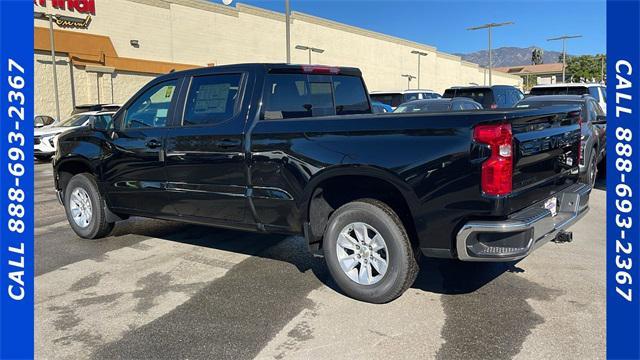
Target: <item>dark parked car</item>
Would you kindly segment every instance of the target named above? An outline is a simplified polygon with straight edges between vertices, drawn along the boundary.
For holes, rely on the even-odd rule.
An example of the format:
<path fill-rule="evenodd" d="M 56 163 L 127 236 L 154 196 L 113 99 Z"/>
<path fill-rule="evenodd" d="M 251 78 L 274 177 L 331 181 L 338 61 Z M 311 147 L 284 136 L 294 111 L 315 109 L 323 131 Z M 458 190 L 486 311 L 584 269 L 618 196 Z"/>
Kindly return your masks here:
<path fill-rule="evenodd" d="M 442 99 L 415 100 L 400 105 L 394 112 L 398 113 L 437 112 L 457 111 L 474 110 L 479 110 L 483 107 L 478 103 L 470 99 L 462 98 Z"/>
<path fill-rule="evenodd" d="M 496 85 L 492 86 L 481 86 L 455 87 L 447 89 L 443 95 L 444 98 L 464 97 L 472 99 L 482 105 L 486 109 L 507 108 L 511 108 L 519 101 L 524 98 L 523 93 L 518 89 L 512 86 L 504 85 Z"/>
<path fill-rule="evenodd" d="M 606 92 L 606 88 L 604 85 L 595 83 L 560 83 L 558 84 L 550 84 L 536 85 L 530 90 L 529 95 L 533 96 L 546 95 L 591 95 L 599 105 L 606 116 L 607 111 Z"/>
<path fill-rule="evenodd" d="M 534 96 L 528 97 L 518 103 L 516 106 L 520 108 L 527 107 L 541 107 L 559 105 L 572 105 L 579 104 L 581 108 L 582 134 L 582 156 L 580 164 L 580 173 L 583 182 L 589 184 L 593 187 L 597 178 L 598 165 L 606 157 L 606 116 L 596 100 L 592 97 L 588 95 L 548 95 L 544 96 Z"/>
<path fill-rule="evenodd" d="M 415 114 L 373 114 L 360 70 L 353 68 L 273 64 L 244 64 L 202 68 L 167 74 L 151 81 L 129 100 L 106 127 L 96 124 L 61 135 L 54 162 L 55 185 L 73 231 L 84 239 L 108 236 L 115 222 L 134 215 L 259 232 L 304 235 L 312 251 L 322 250 L 329 270 L 337 285 L 348 295 L 368 302 L 383 303 L 399 297 L 416 279 L 418 254 L 471 261 L 511 261 L 524 257 L 582 217 L 588 209 L 589 186 L 578 182 L 580 135 L 579 106 L 562 106 L 536 109 Z"/>
<path fill-rule="evenodd" d="M 370 95 L 372 101 L 384 103 L 389 106 L 394 110 L 398 106 L 403 103 L 415 100 L 426 99 L 435 99 L 443 97 L 432 90 L 427 90 L 411 89 L 413 90 L 397 91 L 379 91 L 371 92 Z"/>

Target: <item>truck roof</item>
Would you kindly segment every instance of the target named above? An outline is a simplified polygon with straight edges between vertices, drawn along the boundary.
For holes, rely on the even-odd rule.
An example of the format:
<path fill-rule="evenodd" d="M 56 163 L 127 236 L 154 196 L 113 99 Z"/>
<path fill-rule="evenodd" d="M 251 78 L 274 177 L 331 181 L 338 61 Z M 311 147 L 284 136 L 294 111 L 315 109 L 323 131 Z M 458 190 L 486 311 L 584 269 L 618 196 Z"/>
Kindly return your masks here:
<path fill-rule="evenodd" d="M 604 86 L 603 84 L 595 83 L 557 83 L 553 84 L 542 84 L 533 86 L 533 88 L 544 88 L 563 87 L 589 87 Z"/>
<path fill-rule="evenodd" d="M 435 93 L 435 91 L 430 89 L 410 89 L 412 90 L 408 90 L 392 91 L 394 90 L 388 91 L 371 91 L 370 94 L 402 94 L 415 93 L 419 93 L 426 92 Z"/>
<path fill-rule="evenodd" d="M 322 65 L 294 64 L 278 63 L 242 63 L 236 64 L 203 67 L 180 71 L 174 71 L 159 78 L 169 78 L 186 75 L 198 75 L 229 71 L 260 71 L 270 73 L 302 73 L 325 74 L 339 74 L 353 76 L 363 76 L 359 68 Z"/>

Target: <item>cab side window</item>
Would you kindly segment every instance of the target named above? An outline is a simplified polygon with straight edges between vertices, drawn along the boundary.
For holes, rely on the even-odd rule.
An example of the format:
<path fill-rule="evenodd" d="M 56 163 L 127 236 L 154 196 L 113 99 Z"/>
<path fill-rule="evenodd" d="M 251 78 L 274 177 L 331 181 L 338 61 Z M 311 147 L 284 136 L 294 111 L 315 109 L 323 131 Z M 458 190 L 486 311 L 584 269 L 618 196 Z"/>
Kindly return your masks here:
<path fill-rule="evenodd" d="M 262 119 L 270 120 L 311 117 L 311 101 L 306 76 L 295 74 L 276 74 L 269 75 L 265 81 L 265 87 L 263 95 L 264 107 L 262 114 Z"/>
<path fill-rule="evenodd" d="M 589 87 L 589 93 L 596 101 L 600 101 L 600 95 L 599 88 L 597 87 Z"/>
<path fill-rule="evenodd" d="M 137 128 L 160 127 L 166 126 L 170 104 L 176 93 L 177 80 L 172 80 L 155 85 L 137 98 L 131 106 L 126 110 L 123 126 L 125 128 Z"/>
<path fill-rule="evenodd" d="M 596 103 L 592 100 L 588 100 L 587 103 L 587 108 L 588 118 L 590 122 L 598 120 L 597 119 Z"/>
<path fill-rule="evenodd" d="M 202 125 L 214 125 L 223 122 L 232 118 L 235 113 L 236 107 L 238 100 L 241 78 L 241 74 L 221 74 L 216 75 L 193 77 L 186 101 L 184 117 L 182 122 L 183 126 Z"/>

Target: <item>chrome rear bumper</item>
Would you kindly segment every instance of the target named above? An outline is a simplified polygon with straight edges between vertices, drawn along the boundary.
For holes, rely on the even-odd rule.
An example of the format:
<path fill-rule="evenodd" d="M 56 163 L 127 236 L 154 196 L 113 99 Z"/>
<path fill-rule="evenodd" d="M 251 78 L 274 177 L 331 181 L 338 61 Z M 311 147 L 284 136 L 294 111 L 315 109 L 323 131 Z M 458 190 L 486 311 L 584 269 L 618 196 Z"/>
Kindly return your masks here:
<path fill-rule="evenodd" d="M 558 233 L 572 225 L 584 216 L 589 211 L 588 202 L 591 189 L 587 184 L 575 184 L 554 195 L 558 200 L 556 216 L 552 216 L 551 211 L 543 207 L 548 198 L 514 214 L 504 221 L 470 221 L 461 228 L 456 237 L 456 248 L 459 259 L 463 261 L 483 261 L 496 262 L 517 260 L 525 257 L 534 250 L 548 241 L 555 238 Z"/>

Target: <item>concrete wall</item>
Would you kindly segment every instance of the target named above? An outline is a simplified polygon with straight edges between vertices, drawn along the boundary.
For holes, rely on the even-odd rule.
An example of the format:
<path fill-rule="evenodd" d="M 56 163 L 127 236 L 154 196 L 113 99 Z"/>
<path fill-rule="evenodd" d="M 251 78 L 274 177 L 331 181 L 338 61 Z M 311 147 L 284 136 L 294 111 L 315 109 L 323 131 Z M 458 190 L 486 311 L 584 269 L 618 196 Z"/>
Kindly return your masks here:
<path fill-rule="evenodd" d="M 285 23 L 283 14 L 240 4 L 230 7 L 202 0 L 96 0 L 96 13 L 88 29 L 77 29 L 73 31 L 109 36 L 119 56 L 123 57 L 180 63 L 205 65 L 213 63 L 217 65 L 247 62 L 285 62 Z M 440 92 L 453 85 L 485 84 L 484 70 L 473 64 L 462 62 L 459 57 L 440 52 L 433 47 L 295 12 L 292 15 L 292 63 L 308 63 L 308 52 L 293 49 L 298 44 L 326 49 L 323 54 L 313 54 L 313 63 L 359 67 L 362 71 L 370 91 L 381 90 L 402 90 L 407 88 L 407 81 L 401 74 L 417 75 L 417 56 L 410 52 L 417 49 L 429 54 L 422 58 L 420 86 Z M 112 89 L 115 102 L 123 102 L 152 77 L 151 75 L 128 73 L 100 74 L 87 72 L 81 67 L 74 67 L 74 79 L 78 104 L 97 101 L 99 80 L 101 102 L 111 102 Z M 51 75 L 51 65 L 44 53 L 36 54 L 36 84 L 42 90 L 36 90 L 36 113 L 53 114 Z M 58 71 L 62 113 L 67 114 L 71 108 L 71 83 L 68 59 L 62 55 Z M 494 72 L 493 83 L 521 86 L 521 79 L 516 76 Z M 75 16 L 80 14 L 54 9 L 49 2 L 47 12 Z M 35 19 L 35 26 L 48 27 L 47 21 Z M 140 47 L 130 45 L 130 40 L 139 40 Z M 416 89 L 418 82 L 413 79 L 411 86 Z M 42 7 L 34 5 L 34 10 L 43 11 Z"/>

